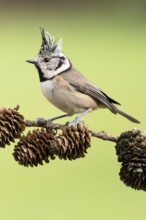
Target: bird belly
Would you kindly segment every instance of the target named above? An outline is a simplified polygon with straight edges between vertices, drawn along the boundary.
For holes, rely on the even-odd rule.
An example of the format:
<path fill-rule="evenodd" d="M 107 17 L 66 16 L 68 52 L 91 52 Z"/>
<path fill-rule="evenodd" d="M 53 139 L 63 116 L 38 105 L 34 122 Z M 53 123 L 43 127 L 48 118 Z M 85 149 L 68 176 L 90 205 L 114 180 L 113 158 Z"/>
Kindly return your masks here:
<path fill-rule="evenodd" d="M 64 112 L 68 113 L 68 115 L 73 115 L 73 114 L 82 112 L 90 108 L 94 110 L 95 109 L 97 109 L 97 102 L 89 96 L 85 94 L 81 93 L 77 91 L 71 86 L 67 86 L 59 84 L 55 84 L 52 80 L 49 80 L 41 83 L 41 88 L 44 95 L 47 99 L 50 102 L 55 106 Z"/>

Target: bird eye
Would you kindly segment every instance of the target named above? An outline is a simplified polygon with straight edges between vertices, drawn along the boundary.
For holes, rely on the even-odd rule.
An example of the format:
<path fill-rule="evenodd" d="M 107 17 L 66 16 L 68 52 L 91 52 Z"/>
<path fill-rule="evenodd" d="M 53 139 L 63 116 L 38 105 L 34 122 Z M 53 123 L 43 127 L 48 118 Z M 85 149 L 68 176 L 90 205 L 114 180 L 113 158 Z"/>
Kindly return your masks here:
<path fill-rule="evenodd" d="M 48 62 L 49 60 L 49 58 L 44 58 L 44 62 Z"/>
<path fill-rule="evenodd" d="M 59 57 L 63 60 L 65 60 L 65 57 L 63 56 Z"/>

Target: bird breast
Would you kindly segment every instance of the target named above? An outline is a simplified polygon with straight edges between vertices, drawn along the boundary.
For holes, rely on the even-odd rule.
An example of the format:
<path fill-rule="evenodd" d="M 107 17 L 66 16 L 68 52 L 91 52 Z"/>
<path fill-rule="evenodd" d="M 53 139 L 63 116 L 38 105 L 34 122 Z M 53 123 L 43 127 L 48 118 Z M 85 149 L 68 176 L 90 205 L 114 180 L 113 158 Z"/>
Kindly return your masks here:
<path fill-rule="evenodd" d="M 73 114 L 82 112 L 89 108 L 96 109 L 97 109 L 97 102 L 89 96 L 85 94 L 79 92 L 73 87 L 65 80 L 60 76 L 58 76 L 53 79 L 42 82 L 41 83 L 41 88 L 44 95 L 47 99 L 50 102 L 58 108 L 63 111 L 69 114 L 69 115 L 73 115 Z"/>
<path fill-rule="evenodd" d="M 53 98 L 54 85 L 53 80 L 48 80 L 40 83 L 41 87 L 41 89 L 45 97 L 51 102 L 51 101 Z"/>

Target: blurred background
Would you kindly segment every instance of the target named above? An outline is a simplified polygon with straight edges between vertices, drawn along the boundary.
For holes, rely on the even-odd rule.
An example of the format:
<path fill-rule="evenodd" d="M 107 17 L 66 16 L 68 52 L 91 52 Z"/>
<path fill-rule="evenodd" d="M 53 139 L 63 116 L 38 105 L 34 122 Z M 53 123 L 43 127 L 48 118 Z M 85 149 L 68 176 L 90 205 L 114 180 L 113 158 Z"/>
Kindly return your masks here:
<path fill-rule="evenodd" d="M 146 119 L 145 115 L 146 109 L 145 93 L 146 71 L 146 0 L 116 1 L 112 0 L 92 1 L 94 0 L 86 1 L 77 0 L 69 1 L 62 0 L 42 1 L 14 1 L 0 0 L 0 59 L 1 63 L 0 76 L 0 103 L 1 107 L 15 107 L 18 103 L 20 106 L 20 112 L 28 119 L 35 119 L 39 117 L 48 118 L 62 114 L 61 112 L 46 101 L 41 92 L 37 72 L 33 66 L 25 62 L 25 60 L 32 58 L 38 53 L 41 43 L 41 39 L 39 27 L 43 27 L 54 36 L 63 38 L 63 50 L 71 60 L 74 66 L 86 75 L 86 77 L 95 83 L 114 99 L 122 103 L 122 108 L 136 117 L 141 121 L 140 125 L 134 124 L 122 117 L 113 115 L 107 110 L 90 113 L 84 117 L 86 124 L 90 129 L 99 131 L 103 130 L 109 133 L 117 136 L 122 132 L 136 127 L 142 130 L 146 130 Z M 92 148 L 89 149 L 86 158 L 73 161 L 62 161 L 57 159 L 36 168 L 26 168 L 19 165 L 14 161 L 12 154 L 14 145 L 8 146 L 4 149 L 0 149 L 0 219 L 7 220 L 38 220 L 42 219 L 61 220 L 90 220 L 105 219 L 120 220 L 129 220 L 146 219 L 146 213 L 145 209 L 146 199 L 146 194 L 142 191 L 136 191 L 124 185 L 119 179 L 119 175 L 120 165 L 117 160 L 113 143 L 102 141 L 92 138 Z M 57 120 L 61 123 L 65 123 L 68 120 L 72 120 L 73 118 Z"/>

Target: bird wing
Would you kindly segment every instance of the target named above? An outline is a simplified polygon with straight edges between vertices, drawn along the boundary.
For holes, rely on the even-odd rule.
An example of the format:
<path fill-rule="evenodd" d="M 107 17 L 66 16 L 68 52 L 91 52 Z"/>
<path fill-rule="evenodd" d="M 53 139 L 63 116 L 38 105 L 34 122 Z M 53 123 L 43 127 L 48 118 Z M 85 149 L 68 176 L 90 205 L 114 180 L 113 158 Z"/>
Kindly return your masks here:
<path fill-rule="evenodd" d="M 81 73 L 76 70 L 72 68 L 68 71 L 62 73 L 62 76 L 64 80 L 65 80 L 79 92 L 86 94 L 92 97 L 95 101 L 100 102 L 105 105 L 105 106 L 109 108 L 110 111 L 116 114 L 117 112 L 117 108 L 112 104 L 119 104 L 119 103 L 111 98 L 99 88 L 95 85 L 93 84 L 84 77 Z"/>

